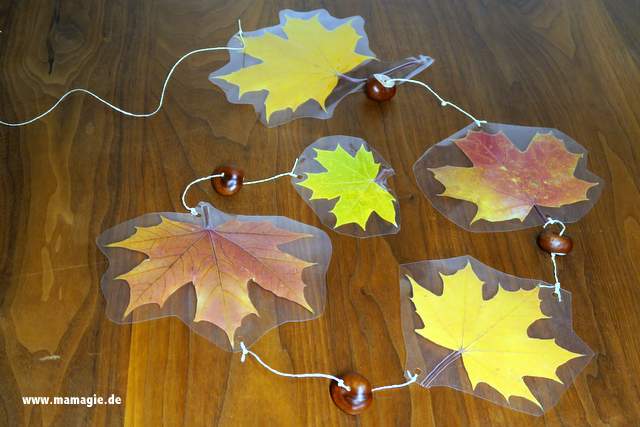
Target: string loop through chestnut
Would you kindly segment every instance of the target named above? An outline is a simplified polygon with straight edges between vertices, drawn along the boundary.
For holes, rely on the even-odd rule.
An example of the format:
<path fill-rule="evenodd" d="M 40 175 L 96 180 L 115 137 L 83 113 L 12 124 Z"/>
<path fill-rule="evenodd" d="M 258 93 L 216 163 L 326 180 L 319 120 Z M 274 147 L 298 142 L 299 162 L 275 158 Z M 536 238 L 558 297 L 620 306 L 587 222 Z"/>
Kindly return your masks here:
<path fill-rule="evenodd" d="M 340 409 L 349 414 L 356 415 L 368 408 L 372 402 L 372 393 L 380 391 L 405 387 L 410 385 L 417 381 L 418 374 L 413 374 L 409 371 L 406 371 L 406 376 L 410 379 L 403 383 L 376 387 L 372 388 L 368 380 L 361 375 L 353 372 L 344 374 L 341 378 L 329 374 L 319 373 L 311 373 L 293 374 L 280 371 L 270 366 L 260 358 L 257 354 L 246 347 L 245 343 L 241 341 L 240 346 L 242 352 L 240 360 L 243 364 L 248 356 L 252 356 L 259 364 L 269 371 L 280 376 L 292 378 L 321 378 L 331 380 L 330 392 L 334 402 Z"/>
<path fill-rule="evenodd" d="M 190 182 L 185 188 L 183 192 L 181 197 L 182 203 L 186 210 L 190 212 L 193 216 L 198 216 L 199 213 L 195 207 L 191 207 L 187 204 L 186 200 L 186 196 L 191 187 L 196 184 L 200 182 L 209 180 L 215 178 L 221 177 L 225 176 L 221 173 L 218 173 L 198 178 Z"/>
<path fill-rule="evenodd" d="M 280 173 L 270 177 L 262 179 L 249 181 L 244 181 L 244 173 L 229 167 L 218 167 L 213 174 L 198 178 L 190 182 L 185 188 L 181 197 L 182 203 L 186 210 L 190 212 L 192 215 L 197 216 L 199 211 L 194 207 L 190 207 L 186 201 L 186 195 L 192 186 L 203 181 L 212 180 L 214 188 L 219 194 L 226 195 L 231 195 L 236 193 L 244 185 L 249 185 L 263 183 L 275 180 L 286 176 L 299 177 L 294 172 L 300 159 L 296 158 L 294 162 L 293 166 L 289 172 Z M 226 192 L 221 189 L 224 185 L 221 187 L 217 185 L 215 180 L 222 180 L 231 174 L 238 175 L 233 177 L 234 184 L 234 188 L 227 192 Z"/>
<path fill-rule="evenodd" d="M 279 371 L 271 367 L 262 360 L 258 355 L 247 348 L 243 341 L 239 343 L 242 351 L 241 359 L 241 363 L 244 363 L 247 355 L 251 355 L 258 363 L 271 372 L 280 376 L 294 378 L 322 378 L 329 379 L 336 382 L 337 386 L 349 392 L 351 388 L 345 384 L 343 379 L 334 376 L 329 374 L 317 373 L 289 374 Z"/>
<path fill-rule="evenodd" d="M 557 297 L 559 302 L 562 302 L 561 284 L 559 278 L 556 257 L 566 255 L 571 251 L 573 244 L 570 238 L 564 235 L 567 226 L 560 220 L 549 217 L 543 226 L 543 230 L 538 237 L 538 245 L 547 252 L 550 253 L 555 283 L 552 285 L 539 284 L 539 288 L 550 288 L 554 289 L 554 293 Z M 553 224 L 558 224 L 561 228 L 560 232 L 556 233 L 550 230 L 547 230 L 547 227 Z"/>
<path fill-rule="evenodd" d="M 435 97 L 436 97 L 442 107 L 446 107 L 449 106 L 455 109 L 469 118 L 479 127 L 488 122 L 485 120 L 481 120 L 452 102 L 449 101 L 440 96 L 431 86 L 421 81 L 410 79 L 396 78 L 392 78 L 384 74 L 374 74 L 374 78 L 383 86 L 387 88 L 395 87 L 396 82 L 410 83 L 422 86 L 430 92 Z"/>

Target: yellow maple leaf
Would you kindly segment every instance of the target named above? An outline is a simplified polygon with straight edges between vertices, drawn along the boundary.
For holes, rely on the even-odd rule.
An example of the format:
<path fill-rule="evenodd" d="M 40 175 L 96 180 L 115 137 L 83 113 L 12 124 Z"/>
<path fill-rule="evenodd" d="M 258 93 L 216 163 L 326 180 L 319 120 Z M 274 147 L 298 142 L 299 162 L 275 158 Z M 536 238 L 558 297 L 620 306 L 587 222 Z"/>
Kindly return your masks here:
<path fill-rule="evenodd" d="M 476 275 L 469 262 L 465 267 L 450 275 L 440 274 L 443 284 L 443 294 L 439 296 L 423 288 L 411 277 L 407 276 L 412 288 L 412 300 L 425 326 L 415 330 L 417 334 L 438 345 L 459 352 L 473 390 L 481 382 L 488 384 L 508 399 L 512 396 L 522 397 L 543 408 L 524 381 L 524 377 L 540 377 L 562 382 L 555 372 L 557 368 L 571 359 L 582 356 L 558 346 L 553 338 L 548 339 L 532 338 L 528 336 L 527 329 L 535 320 L 549 318 L 540 311 L 539 289 L 507 291 L 498 286 L 498 292 L 490 300 L 484 300 L 482 292 L 483 283 Z"/>
<path fill-rule="evenodd" d="M 342 225 L 353 223 L 357 224 L 364 230 L 371 214 L 375 212 L 385 221 L 397 226 L 394 196 L 385 188 L 376 181 L 381 165 L 374 160 L 373 153 L 361 145 L 354 157 L 341 147 L 339 144 L 335 150 L 328 150 L 314 149 L 317 154 L 315 159 L 328 171 L 316 173 L 307 173 L 307 179 L 297 184 L 313 191 L 310 200 L 325 199 L 331 200 L 339 198 L 331 212 L 336 216 L 336 228 Z"/>
<path fill-rule="evenodd" d="M 287 35 L 287 39 L 268 31 L 257 37 L 244 36 L 244 53 L 261 61 L 257 64 L 242 68 L 229 74 L 215 77 L 239 86 L 239 97 L 248 92 L 268 90 L 265 102 L 265 110 L 267 121 L 274 112 L 289 108 L 295 111 L 301 105 L 311 99 L 316 100 L 324 110 L 326 100 L 338 83 L 340 75 L 349 72 L 364 62 L 373 58 L 354 52 L 360 37 L 350 21 L 331 30 L 325 28 L 316 15 L 309 19 L 303 19 L 288 17 L 281 30 Z"/>

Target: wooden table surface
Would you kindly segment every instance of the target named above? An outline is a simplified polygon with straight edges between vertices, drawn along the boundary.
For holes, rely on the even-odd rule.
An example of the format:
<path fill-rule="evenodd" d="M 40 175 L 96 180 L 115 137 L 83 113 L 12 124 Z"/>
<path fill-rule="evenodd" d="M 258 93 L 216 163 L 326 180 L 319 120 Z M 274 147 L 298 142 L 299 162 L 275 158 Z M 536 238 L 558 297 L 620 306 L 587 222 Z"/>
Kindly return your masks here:
<path fill-rule="evenodd" d="M 71 87 L 86 87 L 131 111 L 149 111 L 156 105 L 165 74 L 177 58 L 191 49 L 225 45 L 240 17 L 246 31 L 276 24 L 280 8 L 307 10 L 325 6 L 335 17 L 362 15 L 373 51 L 389 60 L 423 53 L 437 60 L 421 77 L 443 94 L 483 118 L 496 122 L 556 127 L 589 149 L 589 168 L 607 182 L 604 192 L 592 211 L 568 229 L 576 249 L 559 263 L 563 286 L 572 292 L 575 330 L 598 354 L 553 409 L 537 419 L 449 389 L 412 387 L 377 395 L 372 408 L 358 418 L 343 414 L 331 403 L 326 380 L 295 380 L 274 376 L 252 361 L 241 365 L 239 355 L 226 352 L 192 332 L 179 319 L 169 318 L 122 326 L 109 321 L 98 282 L 107 265 L 94 240 L 106 228 L 148 212 L 181 211 L 180 194 L 186 183 L 229 161 L 244 167 L 251 179 L 287 170 L 303 148 L 321 136 L 341 134 L 363 137 L 391 163 L 397 174 L 390 182 L 401 200 L 402 230 L 397 235 L 360 240 L 329 232 L 334 250 L 328 275 L 326 312 L 318 319 L 274 328 L 252 348 L 277 369 L 289 372 L 361 372 L 376 386 L 402 381 L 405 356 L 400 320 L 397 264 L 469 254 L 495 268 L 518 276 L 553 281 L 549 257 L 534 244 L 539 228 L 507 233 L 470 233 L 452 224 L 432 207 L 416 186 L 411 166 L 426 149 L 469 123 L 461 114 L 443 109 L 420 87 L 403 87 L 391 102 L 380 105 L 358 94 L 347 97 L 330 120 L 301 119 L 271 130 L 259 123 L 251 107 L 228 104 L 222 92 L 207 80 L 208 74 L 226 63 L 226 52 L 200 54 L 181 65 L 169 87 L 165 109 L 151 119 L 124 118 L 86 96 L 75 96 L 39 123 L 18 129 L 0 128 L 0 245 L 0 425 L 190 425 L 318 425 L 639 425 L 640 313 L 640 191 L 640 4 L 636 1 L 584 0 L 438 1 L 434 0 L 253 2 L 249 1 L 0 1 L 0 118 L 20 121 L 41 112 Z M 206 184 L 192 191 L 191 199 L 209 201 L 228 213 L 283 215 L 322 228 L 318 219 L 285 179 L 275 183 L 245 188 L 233 198 L 221 198 Z M 90 396 L 120 395 L 124 404 L 98 407 L 23 405 L 21 396 Z"/>

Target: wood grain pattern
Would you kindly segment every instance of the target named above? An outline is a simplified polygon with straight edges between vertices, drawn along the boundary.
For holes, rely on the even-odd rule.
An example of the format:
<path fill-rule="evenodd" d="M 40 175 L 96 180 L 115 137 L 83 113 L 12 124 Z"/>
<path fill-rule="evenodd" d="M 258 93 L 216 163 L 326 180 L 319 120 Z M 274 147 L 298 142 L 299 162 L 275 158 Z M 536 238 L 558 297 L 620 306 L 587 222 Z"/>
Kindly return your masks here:
<path fill-rule="evenodd" d="M 23 129 L 0 128 L 0 425 L 49 426 L 100 425 L 318 425 L 601 425 L 624 426 L 640 424 L 640 334 L 640 263 L 636 260 L 640 251 L 640 5 L 634 0 L 514 0 L 274 1 L 148 1 L 0 0 L 0 118 L 19 121 L 42 111 L 70 87 L 86 87 L 133 112 L 154 109 L 166 71 L 184 53 L 195 48 L 224 45 L 240 17 L 246 30 L 276 24 L 278 10 L 325 8 L 337 16 L 363 15 L 373 50 L 382 58 L 395 59 L 425 52 L 437 62 L 420 77 L 479 117 L 498 122 L 557 127 L 590 149 L 589 168 L 608 183 L 599 202 L 583 220 L 568 227 L 575 249 L 559 261 L 563 286 L 573 292 L 575 330 L 598 354 L 554 409 L 540 419 L 518 413 L 449 389 L 416 387 L 380 393 L 369 410 L 356 419 L 341 412 L 331 402 L 326 381 L 277 378 L 251 361 L 241 365 L 238 354 L 227 354 L 172 317 L 122 327 L 107 320 L 98 281 L 106 265 L 94 242 L 102 230 L 147 212 L 182 211 L 179 196 L 185 184 L 220 164 L 237 164 L 252 180 L 287 170 L 304 147 L 323 135 L 342 134 L 363 137 L 391 163 L 398 174 L 391 181 L 401 201 L 402 229 L 398 235 L 362 240 L 331 233 L 335 254 L 329 271 L 327 309 L 318 320 L 282 326 L 263 337 L 253 349 L 277 369 L 293 372 L 360 372 L 375 386 L 401 381 L 405 357 L 401 331 L 396 264 L 468 254 L 499 270 L 524 277 L 551 279 L 549 257 L 535 245 L 539 229 L 487 234 L 465 232 L 437 213 L 418 189 L 410 167 L 426 148 L 468 124 L 464 116 L 443 109 L 419 87 L 401 87 L 392 101 L 380 104 L 357 94 L 346 98 L 330 121 L 302 119 L 271 130 L 261 125 L 250 106 L 229 105 L 223 94 L 206 80 L 209 73 L 226 62 L 226 53 L 203 54 L 189 60 L 176 71 L 163 112 L 148 120 L 122 117 L 87 97 L 75 96 L 44 120 Z M 208 200 L 224 211 L 252 215 L 283 215 L 321 227 L 320 223 L 286 180 L 244 189 L 225 199 L 203 184 L 190 194 L 191 201 Z M 121 395 L 124 405 L 91 407 L 23 405 L 21 396 L 90 396 Z"/>

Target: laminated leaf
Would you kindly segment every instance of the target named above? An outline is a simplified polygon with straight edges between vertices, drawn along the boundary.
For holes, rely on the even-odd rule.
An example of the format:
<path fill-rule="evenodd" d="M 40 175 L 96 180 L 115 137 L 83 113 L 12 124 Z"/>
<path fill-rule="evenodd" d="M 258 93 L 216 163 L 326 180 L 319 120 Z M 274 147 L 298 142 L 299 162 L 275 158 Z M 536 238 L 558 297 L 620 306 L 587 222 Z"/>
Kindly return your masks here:
<path fill-rule="evenodd" d="M 232 345 L 235 340 L 236 332 L 248 316 L 261 316 L 257 304 L 250 291 L 250 282 L 276 297 L 295 304 L 310 315 L 315 313 L 305 295 L 306 285 L 303 277 L 305 271 L 317 263 L 293 255 L 284 248 L 295 243 L 305 246 L 316 245 L 317 232 L 311 233 L 281 227 L 278 221 L 286 225 L 292 220 L 254 217 L 227 217 L 207 205 L 201 205 L 202 218 L 194 220 L 191 214 L 155 214 L 157 223 L 141 226 L 136 223 L 133 233 L 104 245 L 106 249 L 119 248 L 145 255 L 144 259 L 128 270 L 114 275 L 113 280 L 127 283 L 130 297 L 121 317 L 125 318 L 138 309 L 151 304 L 161 309 L 183 287 L 192 286 L 195 299 L 191 321 L 196 324 L 206 322 L 222 330 Z"/>
<path fill-rule="evenodd" d="M 356 52 L 356 46 L 362 37 L 349 20 L 331 29 L 322 24 L 317 13 L 308 19 L 289 17 L 281 27 L 284 37 L 267 31 L 258 36 L 244 35 L 244 53 L 260 61 L 259 63 L 243 68 L 225 75 L 215 76 L 239 87 L 240 98 L 244 93 L 266 90 L 265 108 L 267 119 L 276 111 L 287 109 L 295 110 L 301 105 L 310 100 L 315 100 L 324 110 L 326 100 L 338 83 L 340 76 L 352 70 L 361 64 L 374 57 Z"/>
<path fill-rule="evenodd" d="M 435 201 L 436 198 L 454 199 L 470 203 L 475 207 L 473 215 L 465 215 L 464 226 L 478 229 L 486 225 L 487 231 L 492 228 L 486 224 L 512 221 L 508 228 L 522 228 L 528 223 L 543 223 L 547 215 L 568 220 L 573 216 L 572 210 L 584 211 L 600 192 L 598 179 L 585 172 L 585 150 L 556 131 L 490 124 L 480 129 L 467 129 L 459 136 L 451 137 L 451 143 L 430 149 L 424 157 L 432 153 L 432 158 L 438 162 L 430 162 L 428 158 L 419 160 L 415 168 L 419 183 L 426 193 L 435 193 L 430 199 L 444 210 L 447 217 L 451 213 L 456 214 L 456 205 L 445 201 Z M 466 161 L 460 165 L 458 151 Z M 436 182 L 441 189 L 434 188 Z"/>
<path fill-rule="evenodd" d="M 358 77 L 346 75 L 371 61 L 376 55 L 369 49 L 363 19 L 358 16 L 341 19 L 333 17 L 325 10 L 321 9 L 308 12 L 281 11 L 279 25 L 241 34 L 243 38 L 233 37 L 227 46 L 238 49 L 230 52 L 230 62 L 210 75 L 210 80 L 223 89 L 231 102 L 253 104 L 265 123 L 272 125 L 281 124 L 295 117 L 330 117 L 335 106 L 343 97 L 361 88 L 372 72 L 393 72 L 407 78 L 420 72 L 432 63 L 432 59 L 425 56 L 410 58 L 386 68 L 375 66 L 364 75 Z"/>
<path fill-rule="evenodd" d="M 361 139 L 342 136 L 321 138 L 310 146 L 302 155 L 294 173 L 301 177 L 294 180 L 296 186 L 308 190 L 308 202 L 323 201 L 333 203 L 332 207 L 326 211 L 333 221 L 332 228 L 341 228 L 345 233 L 363 236 L 368 234 L 382 234 L 383 228 L 394 232 L 398 230 L 397 199 L 386 186 L 386 179 L 394 171 L 375 158 L 379 157 Z M 356 227 L 359 234 L 352 229 Z"/>
<path fill-rule="evenodd" d="M 414 336 L 419 345 L 436 346 L 445 351 L 438 362 L 430 360 L 431 366 L 424 366 L 425 372 L 419 383 L 425 386 L 450 385 L 464 390 L 466 382 L 472 393 L 488 398 L 493 394 L 494 400 L 511 403 L 520 399 L 521 409 L 527 408 L 533 413 L 546 411 L 543 401 L 548 405 L 554 400 L 541 388 L 532 389 L 532 384 L 539 385 L 544 380 L 553 384 L 546 392 L 555 393 L 565 385 L 558 372 L 560 368 L 575 361 L 591 355 L 589 349 L 571 342 L 572 330 L 561 324 L 563 313 L 560 309 L 555 317 L 543 310 L 543 300 L 550 295 L 550 289 L 542 288 L 527 281 L 525 286 L 513 286 L 519 279 L 506 278 L 510 288 L 503 287 L 501 276 L 471 258 L 460 257 L 452 263 L 443 263 L 425 275 L 423 266 L 413 265 L 413 269 L 403 269 L 403 279 L 407 281 L 408 295 L 413 307 L 413 320 L 404 332 Z M 455 369 L 450 365 L 458 361 L 462 369 Z M 448 382 L 457 375 L 465 377 L 461 380 Z M 538 336 L 531 335 L 531 329 L 541 331 Z M 424 283 L 435 278 L 438 285 Z M 551 299 L 544 300 L 557 306 L 558 302 Z M 482 280 L 475 270 L 484 272 Z M 484 289 L 490 284 L 491 290 Z"/>
<path fill-rule="evenodd" d="M 481 131 L 472 131 L 464 138 L 454 142 L 473 163 L 473 167 L 462 167 L 446 166 L 432 169 L 436 179 L 444 185 L 445 191 L 440 195 L 469 201 L 478 205 L 478 210 L 472 222 L 482 219 L 493 222 L 501 221 L 517 218 L 522 222 L 535 205 L 550 207 L 559 207 L 582 201 L 587 199 L 587 191 L 596 184 L 579 179 L 573 175 L 581 155 L 568 152 L 561 141 L 551 134 L 536 134 L 525 151 L 519 151 L 503 133 L 491 134 Z"/>

